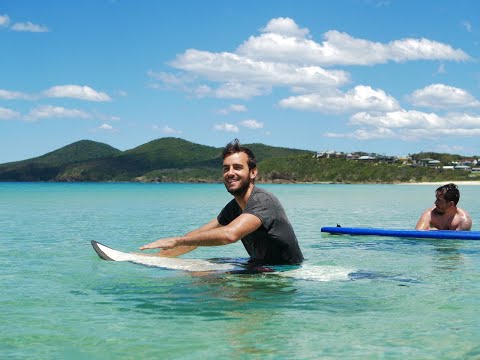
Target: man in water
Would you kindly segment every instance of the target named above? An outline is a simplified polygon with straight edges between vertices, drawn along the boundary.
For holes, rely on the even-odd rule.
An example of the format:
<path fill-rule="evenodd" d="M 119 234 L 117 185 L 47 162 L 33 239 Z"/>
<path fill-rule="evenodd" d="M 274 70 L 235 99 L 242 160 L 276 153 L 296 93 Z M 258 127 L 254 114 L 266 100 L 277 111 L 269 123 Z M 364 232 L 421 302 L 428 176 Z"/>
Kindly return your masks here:
<path fill-rule="evenodd" d="M 416 230 L 429 230 L 433 229 L 442 230 L 462 230 L 467 231 L 471 230 L 472 224 L 472 220 L 469 214 L 464 210 L 457 207 L 458 202 L 460 198 L 460 193 L 457 186 L 452 183 L 440 187 L 435 191 L 436 196 L 435 207 L 426 210 L 421 216 L 416 226 Z"/>
<path fill-rule="evenodd" d="M 164 238 L 140 247 L 141 250 L 160 248 L 164 249 L 155 255 L 162 256 L 178 256 L 193 250 L 199 246 L 209 246 L 228 245 L 241 239 L 244 246 L 250 256 L 250 263 L 259 264 L 298 264 L 302 262 L 303 256 L 293 229 L 279 200 L 273 194 L 255 186 L 255 179 L 257 175 L 256 159 L 251 150 L 240 145 L 239 141 L 236 139 L 225 147 L 222 154 L 223 162 L 223 182 L 228 192 L 235 197 L 222 210 L 218 216 L 199 228 L 192 231 L 183 236 Z"/>

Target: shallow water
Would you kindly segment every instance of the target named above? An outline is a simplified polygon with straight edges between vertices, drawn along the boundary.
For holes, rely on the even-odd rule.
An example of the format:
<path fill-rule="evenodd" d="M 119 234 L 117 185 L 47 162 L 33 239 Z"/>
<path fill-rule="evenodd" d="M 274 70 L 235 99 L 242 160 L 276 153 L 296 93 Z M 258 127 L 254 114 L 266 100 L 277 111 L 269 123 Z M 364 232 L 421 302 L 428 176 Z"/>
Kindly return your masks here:
<path fill-rule="evenodd" d="M 372 226 L 394 228 L 413 228 L 421 212 L 433 203 L 435 186 L 413 185 L 262 185 L 280 198 L 299 238 L 306 260 L 300 272 L 291 278 L 273 274 L 212 274 L 172 271 L 126 263 L 105 262 L 97 257 L 89 243 L 92 239 L 124 251 L 136 251 L 140 245 L 160 237 L 183 233 L 214 217 L 231 196 L 220 185 L 152 184 L 88 184 L 0 183 L 0 355 L 12 359 L 196 359 L 200 358 L 323 359 L 353 358 L 372 359 L 480 359 L 480 241 L 394 239 L 375 237 L 333 236 L 320 233 L 321 226 Z M 471 213 L 475 230 L 480 230 L 480 186 L 461 186 L 461 206 Z M 228 246 L 203 248 L 185 256 L 201 258 L 246 258 L 241 243 Z"/>

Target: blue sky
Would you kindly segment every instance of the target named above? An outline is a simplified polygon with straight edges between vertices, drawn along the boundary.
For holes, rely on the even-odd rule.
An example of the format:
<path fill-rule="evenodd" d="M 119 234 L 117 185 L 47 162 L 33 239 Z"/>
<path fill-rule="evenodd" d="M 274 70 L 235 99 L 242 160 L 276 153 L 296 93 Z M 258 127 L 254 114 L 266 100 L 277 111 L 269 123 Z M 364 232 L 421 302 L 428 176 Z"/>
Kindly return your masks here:
<path fill-rule="evenodd" d="M 259 142 L 270 145 L 313 150 L 362 151 L 393 155 L 405 155 L 422 151 L 446 152 L 467 155 L 480 155 L 480 17 L 480 2 L 475 0 L 437 1 L 397 0 L 326 0 L 160 1 L 89 0 L 71 1 L 0 0 L 0 163 L 35 157 L 82 139 L 89 139 L 127 150 L 161 137 L 174 136 L 205 145 L 221 147 L 236 137 L 243 143 Z"/>

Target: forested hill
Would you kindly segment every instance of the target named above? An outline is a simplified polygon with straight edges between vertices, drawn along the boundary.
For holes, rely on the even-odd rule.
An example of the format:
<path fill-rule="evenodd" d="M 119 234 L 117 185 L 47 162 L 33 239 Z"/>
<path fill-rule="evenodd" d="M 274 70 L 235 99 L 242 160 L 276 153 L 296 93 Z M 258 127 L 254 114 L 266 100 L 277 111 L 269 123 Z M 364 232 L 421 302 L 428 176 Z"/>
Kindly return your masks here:
<path fill-rule="evenodd" d="M 159 181 L 216 182 L 221 180 L 221 153 L 223 149 L 197 144 L 178 138 L 161 138 L 126 151 L 121 151 L 105 144 L 87 140 L 83 140 L 66 146 L 42 156 L 22 161 L 0 164 L 0 181 L 133 181 Z M 245 144 L 255 153 L 259 161 L 270 159 L 313 154 L 309 151 L 268 146 L 261 144 Z"/>
<path fill-rule="evenodd" d="M 223 149 L 198 144 L 177 138 L 161 138 L 126 151 L 122 151 L 102 143 L 86 140 L 79 141 L 39 157 L 11 163 L 0 164 L 0 181 L 40 181 L 63 182 L 108 182 L 117 181 L 166 182 L 221 182 L 221 153 Z M 407 165 L 357 161 L 343 158 L 317 158 L 314 151 L 274 147 L 261 144 L 243 144 L 252 150 L 257 157 L 259 171 L 258 182 L 272 183 L 319 182 L 344 183 L 380 183 L 475 180 L 469 172 L 437 169 Z M 429 157 L 435 158 L 435 153 L 428 153 Z"/>

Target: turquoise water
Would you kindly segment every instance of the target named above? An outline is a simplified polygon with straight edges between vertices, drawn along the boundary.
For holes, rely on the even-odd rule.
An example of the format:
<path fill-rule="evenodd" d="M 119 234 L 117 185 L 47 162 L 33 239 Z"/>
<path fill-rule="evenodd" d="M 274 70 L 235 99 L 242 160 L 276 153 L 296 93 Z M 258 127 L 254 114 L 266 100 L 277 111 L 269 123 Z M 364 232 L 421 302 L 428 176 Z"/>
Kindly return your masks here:
<path fill-rule="evenodd" d="M 413 228 L 421 212 L 434 202 L 434 185 L 262 185 L 280 198 L 294 226 L 306 259 L 304 268 L 313 271 L 339 268 L 352 270 L 349 278 L 318 281 L 268 275 L 195 274 L 117 262 L 106 262 L 98 258 L 91 247 L 91 239 L 124 251 L 135 251 L 141 245 L 163 236 L 183 233 L 214 217 L 231 196 L 220 185 L 149 184 L 32 184 L 0 183 L 0 354 L 7 359 L 195 359 L 203 358 L 272 359 L 480 359 L 480 241 L 420 240 L 321 235 L 321 226 L 373 226 L 395 228 Z M 475 230 L 480 230 L 480 186 L 461 186 L 461 205 L 471 213 Z M 246 258 L 241 243 L 228 246 L 203 248 L 187 256 L 205 258 Z"/>

